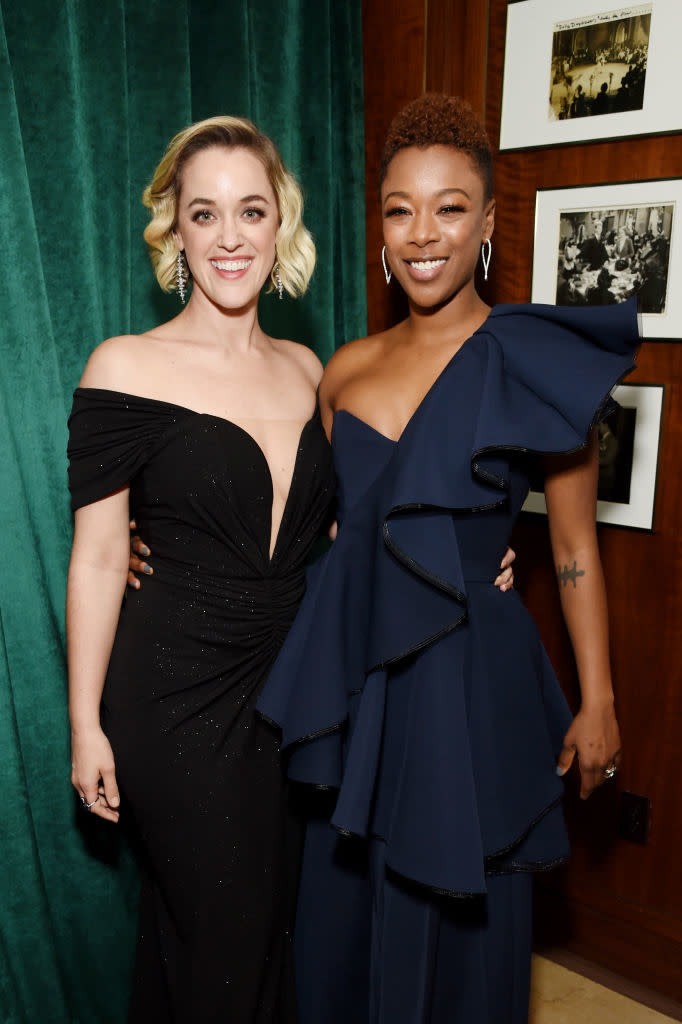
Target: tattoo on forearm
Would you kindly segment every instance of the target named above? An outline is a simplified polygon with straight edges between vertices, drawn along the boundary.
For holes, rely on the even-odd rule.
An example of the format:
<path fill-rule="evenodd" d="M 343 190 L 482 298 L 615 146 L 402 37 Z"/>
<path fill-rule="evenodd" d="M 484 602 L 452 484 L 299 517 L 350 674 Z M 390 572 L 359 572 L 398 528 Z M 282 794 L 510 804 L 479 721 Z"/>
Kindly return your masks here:
<path fill-rule="evenodd" d="M 570 569 L 566 564 L 561 570 L 561 565 L 557 566 L 557 577 L 560 584 L 566 587 L 570 581 L 572 581 L 574 589 L 577 587 L 577 577 L 585 575 L 585 570 L 577 570 L 577 561 L 574 561 L 573 565 Z"/>

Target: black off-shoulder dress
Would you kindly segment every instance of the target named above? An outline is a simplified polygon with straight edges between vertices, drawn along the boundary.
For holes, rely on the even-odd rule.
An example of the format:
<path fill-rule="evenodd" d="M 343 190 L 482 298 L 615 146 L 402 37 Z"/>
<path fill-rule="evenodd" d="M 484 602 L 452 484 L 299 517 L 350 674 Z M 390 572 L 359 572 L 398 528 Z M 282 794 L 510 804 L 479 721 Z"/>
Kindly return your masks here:
<path fill-rule="evenodd" d="M 289 805 L 275 730 L 255 713 L 255 702 L 303 597 L 305 560 L 328 518 L 334 483 L 329 447 L 317 411 L 301 432 L 293 477 L 274 551 L 270 558 L 272 482 L 267 462 L 255 440 L 237 424 L 168 403 L 100 389 L 77 389 L 69 425 L 70 485 L 74 510 L 130 484 L 132 509 L 154 555 L 154 575 L 124 600 L 103 694 L 102 723 L 113 747 L 124 812 L 132 814 L 146 861 L 136 971 L 130 1020 L 140 1024 L 235 1022 L 244 1024 L 280 1024 L 296 1020 L 291 945 L 292 921 L 298 872 L 298 825 Z"/>

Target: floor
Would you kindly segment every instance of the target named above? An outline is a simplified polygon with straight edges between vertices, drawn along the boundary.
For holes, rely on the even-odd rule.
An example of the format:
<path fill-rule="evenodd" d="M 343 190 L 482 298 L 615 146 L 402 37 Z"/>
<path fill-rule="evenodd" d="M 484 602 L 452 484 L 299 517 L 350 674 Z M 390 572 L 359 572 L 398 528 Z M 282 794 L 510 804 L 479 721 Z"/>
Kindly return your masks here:
<path fill-rule="evenodd" d="M 535 955 L 533 961 L 533 967 L 531 987 L 531 1007 L 529 1024 L 667 1024 L 680 1019 L 680 1015 L 668 1016 L 543 957 Z"/>

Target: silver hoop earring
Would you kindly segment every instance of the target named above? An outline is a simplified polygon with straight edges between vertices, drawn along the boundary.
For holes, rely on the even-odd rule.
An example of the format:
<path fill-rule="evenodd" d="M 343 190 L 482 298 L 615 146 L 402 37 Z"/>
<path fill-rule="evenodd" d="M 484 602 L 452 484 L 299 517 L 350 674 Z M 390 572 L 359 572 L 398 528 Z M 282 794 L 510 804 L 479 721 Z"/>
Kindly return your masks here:
<path fill-rule="evenodd" d="M 176 286 L 181 302 L 185 305 L 186 297 L 186 290 L 188 282 L 188 270 L 184 250 L 179 250 L 176 259 Z"/>
<path fill-rule="evenodd" d="M 273 270 L 274 283 L 278 293 L 279 300 L 282 300 L 283 296 L 283 284 L 280 273 L 279 263 L 277 262 L 274 267 Z"/>
<path fill-rule="evenodd" d="M 488 271 L 491 259 L 492 247 L 491 240 L 487 237 L 482 244 L 481 249 L 481 256 L 484 269 L 484 280 L 488 281 Z"/>
<path fill-rule="evenodd" d="M 386 249 L 385 244 L 382 249 L 381 256 L 383 268 L 387 286 L 390 282 L 392 277 L 392 272 L 388 268 L 386 260 Z"/>

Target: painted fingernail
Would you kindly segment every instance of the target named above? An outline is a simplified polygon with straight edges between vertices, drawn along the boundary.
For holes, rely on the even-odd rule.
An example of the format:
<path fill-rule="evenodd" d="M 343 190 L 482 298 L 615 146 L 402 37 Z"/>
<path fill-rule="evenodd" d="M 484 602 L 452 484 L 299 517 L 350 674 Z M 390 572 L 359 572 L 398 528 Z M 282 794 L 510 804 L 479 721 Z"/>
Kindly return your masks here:
<path fill-rule="evenodd" d="M 150 550 L 147 546 L 142 546 L 140 550 L 142 555 L 146 557 L 150 555 Z"/>
<path fill-rule="evenodd" d="M 144 564 L 143 567 L 143 572 L 146 574 L 153 574 L 153 570 L 151 566 Z"/>
<path fill-rule="evenodd" d="M 556 774 L 561 777 L 564 773 L 564 771 L 562 767 L 558 765 L 557 766 L 555 770 Z"/>

